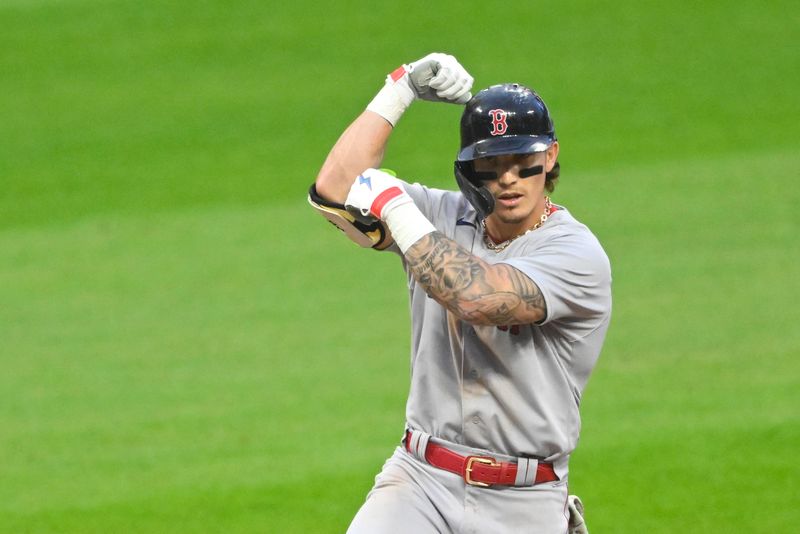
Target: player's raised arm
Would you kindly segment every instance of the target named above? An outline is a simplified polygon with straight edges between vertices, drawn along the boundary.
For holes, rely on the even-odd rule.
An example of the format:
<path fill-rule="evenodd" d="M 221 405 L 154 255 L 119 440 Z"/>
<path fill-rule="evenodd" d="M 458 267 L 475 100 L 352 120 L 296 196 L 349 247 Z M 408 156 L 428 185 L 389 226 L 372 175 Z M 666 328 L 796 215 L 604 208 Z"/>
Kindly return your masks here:
<path fill-rule="evenodd" d="M 379 166 L 383 158 L 385 147 L 393 128 L 406 110 L 417 99 L 464 104 L 470 99 L 473 79 L 453 56 L 439 53 L 432 53 L 417 61 L 399 67 L 387 76 L 384 86 L 361 114 L 344 132 L 331 150 L 316 179 L 317 192 L 326 199 L 341 203 L 346 197 L 354 178 L 364 169 Z"/>
<path fill-rule="evenodd" d="M 322 167 L 311 191 L 309 200 L 325 217 L 345 231 L 350 238 L 363 246 L 386 246 L 391 242 L 384 239 L 379 223 L 370 226 L 354 220 L 345 213 L 342 205 L 356 176 L 366 169 L 380 166 L 388 140 L 394 127 L 408 107 L 417 99 L 463 104 L 471 98 L 472 78 L 453 56 L 434 52 L 415 62 L 401 66 L 387 76 L 384 86 L 370 103 L 365 110 L 343 133 L 333 147 Z M 359 234 L 367 234 L 366 239 Z"/>
<path fill-rule="evenodd" d="M 325 199 L 342 203 L 346 197 L 354 177 L 366 168 L 380 166 L 383 156 L 385 147 L 392 130 L 392 125 L 382 117 L 370 111 L 364 111 L 343 133 L 330 152 L 318 175 L 315 183 L 318 194 Z"/>

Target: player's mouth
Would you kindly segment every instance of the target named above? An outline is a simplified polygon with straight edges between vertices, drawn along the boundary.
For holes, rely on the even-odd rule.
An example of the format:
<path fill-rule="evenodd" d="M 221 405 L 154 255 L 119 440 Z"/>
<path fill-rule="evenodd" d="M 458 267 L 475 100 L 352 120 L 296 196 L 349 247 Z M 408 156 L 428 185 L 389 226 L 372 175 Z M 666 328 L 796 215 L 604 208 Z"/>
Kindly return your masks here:
<path fill-rule="evenodd" d="M 521 194 L 508 192 L 509 193 L 502 193 L 496 197 L 497 202 L 503 206 L 509 208 L 517 206 L 521 201 L 523 197 Z"/>

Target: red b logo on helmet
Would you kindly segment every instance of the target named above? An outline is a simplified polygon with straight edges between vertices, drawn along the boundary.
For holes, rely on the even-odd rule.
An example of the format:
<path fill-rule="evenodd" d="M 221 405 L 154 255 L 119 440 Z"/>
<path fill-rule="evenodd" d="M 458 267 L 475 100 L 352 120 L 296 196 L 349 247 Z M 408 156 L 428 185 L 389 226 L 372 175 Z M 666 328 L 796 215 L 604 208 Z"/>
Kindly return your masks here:
<path fill-rule="evenodd" d="M 493 109 L 488 112 L 492 118 L 492 124 L 493 130 L 489 133 L 493 136 L 502 135 L 506 132 L 508 127 L 506 121 L 507 117 L 507 113 L 502 109 Z"/>

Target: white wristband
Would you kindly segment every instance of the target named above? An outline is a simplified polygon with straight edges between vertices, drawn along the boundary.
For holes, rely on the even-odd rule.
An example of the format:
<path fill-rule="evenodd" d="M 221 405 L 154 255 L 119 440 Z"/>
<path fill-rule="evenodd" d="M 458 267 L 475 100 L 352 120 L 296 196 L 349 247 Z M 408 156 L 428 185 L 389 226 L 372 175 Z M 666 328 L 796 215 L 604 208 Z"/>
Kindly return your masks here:
<path fill-rule="evenodd" d="M 424 236 L 437 230 L 433 225 L 422 213 L 412 201 L 392 206 L 384 211 L 383 215 L 383 219 L 390 231 L 394 240 L 397 244 L 403 254 L 415 243 Z"/>
<path fill-rule="evenodd" d="M 376 113 L 388 121 L 392 126 L 396 125 L 400 118 L 416 97 L 416 96 L 409 83 L 405 67 L 400 67 L 392 73 L 388 75 L 384 86 L 372 100 L 366 109 Z"/>

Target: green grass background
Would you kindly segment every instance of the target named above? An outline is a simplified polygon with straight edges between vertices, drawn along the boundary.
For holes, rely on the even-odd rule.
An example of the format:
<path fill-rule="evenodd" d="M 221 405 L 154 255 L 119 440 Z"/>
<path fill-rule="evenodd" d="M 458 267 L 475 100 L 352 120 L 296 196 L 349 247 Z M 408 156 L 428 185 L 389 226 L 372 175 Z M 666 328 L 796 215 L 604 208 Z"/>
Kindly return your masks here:
<path fill-rule="evenodd" d="M 401 434 L 408 375 L 408 317 L 401 268 L 394 258 L 357 249 L 305 206 L 305 191 L 341 130 L 361 111 L 393 67 L 435 50 L 453 53 L 470 69 L 478 87 L 512 80 L 535 86 L 551 107 L 561 141 L 563 174 L 554 198 L 595 229 L 613 261 L 615 312 L 606 347 L 583 399 L 584 433 L 571 465 L 571 489 L 585 499 L 591 532 L 788 532 L 797 522 L 800 358 L 800 215 L 800 104 L 800 10 L 790 1 L 562 2 L 343 2 L 0 0 L 0 532 L 343 532 Z M 457 145 L 458 107 L 422 102 L 406 113 L 393 138 L 384 164 L 410 179 L 452 189 L 451 164 Z"/>

